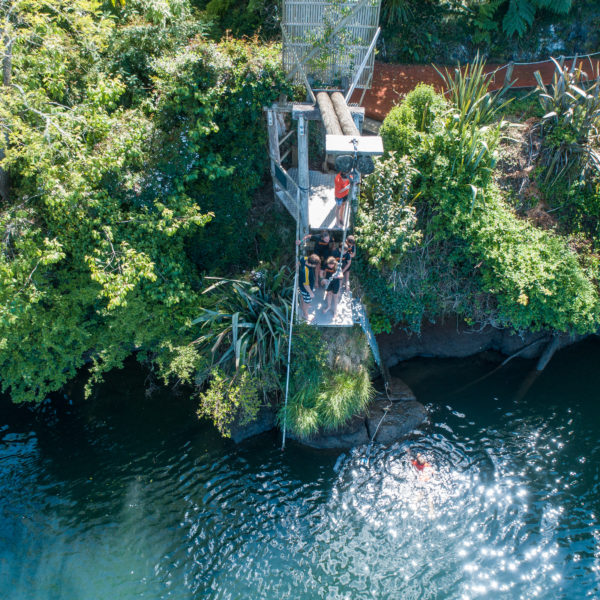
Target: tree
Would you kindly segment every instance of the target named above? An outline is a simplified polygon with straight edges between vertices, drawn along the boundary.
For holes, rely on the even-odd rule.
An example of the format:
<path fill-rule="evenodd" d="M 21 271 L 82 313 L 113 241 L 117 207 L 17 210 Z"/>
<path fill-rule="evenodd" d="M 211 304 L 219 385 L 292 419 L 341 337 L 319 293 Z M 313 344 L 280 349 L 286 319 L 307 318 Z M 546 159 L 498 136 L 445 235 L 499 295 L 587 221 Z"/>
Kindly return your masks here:
<path fill-rule="evenodd" d="M 120 18 L 115 18 L 110 7 L 88 0 L 13 0 L 12 82 L 0 90 L 0 123 L 9 140 L 2 166 L 12 177 L 12 198 L 0 207 L 0 371 L 2 388 L 16 401 L 38 401 L 63 385 L 84 364 L 90 365 L 92 383 L 109 368 L 118 367 L 132 351 L 156 362 L 163 373 L 179 373 L 186 368 L 184 353 L 172 349 L 186 348 L 193 335 L 185 327 L 200 310 L 203 269 L 217 267 L 213 263 L 198 269 L 190 259 L 197 235 L 213 218 L 219 222 L 214 236 L 203 239 L 222 260 L 223 269 L 233 268 L 227 249 L 239 246 L 239 236 L 220 246 L 224 229 L 237 230 L 266 165 L 263 148 L 262 105 L 274 99 L 283 76 L 274 47 L 260 48 L 251 42 L 218 44 L 166 34 L 173 24 L 158 18 L 147 34 L 165 42 L 160 60 L 149 49 L 141 64 L 148 66 L 144 80 L 150 87 L 132 96 L 126 87 L 134 71 L 116 55 L 124 46 L 123 30 L 129 28 L 131 11 L 138 10 L 137 18 L 146 19 L 154 3 L 131 0 Z M 180 5 L 187 32 L 199 29 L 186 1 L 168 2 L 169 11 Z M 241 123 L 251 123 L 240 147 L 230 140 Z M 228 202 L 220 201 L 225 190 Z"/>

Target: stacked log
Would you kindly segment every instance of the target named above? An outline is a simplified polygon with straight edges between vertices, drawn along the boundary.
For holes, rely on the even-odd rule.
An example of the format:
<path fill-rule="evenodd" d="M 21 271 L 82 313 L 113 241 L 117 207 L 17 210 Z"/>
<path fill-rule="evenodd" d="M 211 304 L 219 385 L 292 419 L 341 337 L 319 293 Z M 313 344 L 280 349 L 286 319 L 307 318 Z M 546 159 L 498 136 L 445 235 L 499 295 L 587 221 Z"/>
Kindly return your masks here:
<path fill-rule="evenodd" d="M 325 128 L 326 134 L 331 135 L 343 135 L 338 118 L 330 97 L 326 92 L 319 92 L 316 96 L 321 115 L 321 118 Z"/>
<path fill-rule="evenodd" d="M 334 92 L 331 96 L 331 102 L 336 113 L 339 124 L 344 135 L 356 137 L 360 136 L 360 133 L 355 124 L 349 109 L 343 95 L 339 92 Z"/>
<path fill-rule="evenodd" d="M 331 101 L 335 110 L 338 120 L 344 135 L 351 136 L 357 139 L 361 135 L 353 119 L 344 97 L 340 92 L 334 92 L 331 96 Z M 369 156 L 361 156 L 358 167 L 361 172 L 370 173 L 374 170 L 373 159 Z"/>

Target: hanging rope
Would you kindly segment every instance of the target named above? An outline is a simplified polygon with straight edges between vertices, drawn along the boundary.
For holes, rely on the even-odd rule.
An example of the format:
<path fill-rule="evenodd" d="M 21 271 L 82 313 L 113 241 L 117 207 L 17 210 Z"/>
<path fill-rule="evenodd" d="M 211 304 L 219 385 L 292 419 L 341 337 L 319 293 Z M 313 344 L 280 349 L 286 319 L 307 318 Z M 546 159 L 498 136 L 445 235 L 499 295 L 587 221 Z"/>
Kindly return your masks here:
<path fill-rule="evenodd" d="M 289 330 L 287 362 L 286 384 L 284 406 L 284 417 L 281 452 L 285 449 L 287 423 L 287 410 L 289 390 L 289 386 L 291 359 L 292 338 L 294 317 L 297 302 L 298 284 L 299 254 L 300 245 L 295 243 L 295 269 L 293 293 Z M 298 186 L 296 198 L 297 209 L 296 220 L 296 236 L 295 241 L 300 239 L 300 189 Z"/>

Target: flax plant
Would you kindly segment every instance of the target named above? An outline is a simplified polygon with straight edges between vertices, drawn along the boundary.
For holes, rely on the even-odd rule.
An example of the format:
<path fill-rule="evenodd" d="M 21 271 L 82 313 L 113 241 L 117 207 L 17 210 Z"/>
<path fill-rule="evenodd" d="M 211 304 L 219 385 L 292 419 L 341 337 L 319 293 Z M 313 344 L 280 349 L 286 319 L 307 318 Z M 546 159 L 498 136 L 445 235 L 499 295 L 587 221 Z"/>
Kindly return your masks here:
<path fill-rule="evenodd" d="M 490 174 L 495 164 L 493 153 L 499 139 L 503 121 L 498 121 L 498 116 L 512 100 L 504 97 L 512 85 L 510 81 L 511 71 L 505 74 L 503 88 L 497 92 L 490 89 L 496 72 L 486 73 L 484 60 L 477 55 L 474 61 L 462 68 L 457 67 L 452 75 L 446 68 L 444 73 L 438 71 L 447 90 L 446 94 L 450 101 L 451 106 L 446 123 L 446 129 L 455 143 L 452 154 L 451 173 L 456 176 L 465 175 L 472 178 L 475 174 Z M 469 184 L 473 193 L 473 203 L 478 192 L 474 184 Z"/>
<path fill-rule="evenodd" d="M 544 183 L 552 183 L 564 176 L 570 180 L 575 179 L 583 180 L 590 171 L 600 172 L 600 67 L 590 76 L 577 66 L 575 60 L 570 68 L 564 65 L 564 59 L 559 62 L 552 58 L 556 68 L 551 86 L 545 86 L 539 72 L 535 73 L 539 101 L 546 114 L 542 118 L 539 129 L 543 140 L 540 159 L 545 172 Z"/>
<path fill-rule="evenodd" d="M 292 291 L 290 284 L 291 274 L 286 266 L 277 272 L 261 271 L 256 273 L 252 281 L 217 278 L 203 293 L 212 297 L 212 307 L 203 309 L 201 314 L 191 324 L 200 325 L 201 334 L 194 342 L 200 350 L 210 354 L 209 368 L 198 374 L 198 380 L 203 381 L 215 366 L 234 377 L 243 368 L 253 376 L 262 378 L 275 372 L 283 357 L 290 315 Z"/>

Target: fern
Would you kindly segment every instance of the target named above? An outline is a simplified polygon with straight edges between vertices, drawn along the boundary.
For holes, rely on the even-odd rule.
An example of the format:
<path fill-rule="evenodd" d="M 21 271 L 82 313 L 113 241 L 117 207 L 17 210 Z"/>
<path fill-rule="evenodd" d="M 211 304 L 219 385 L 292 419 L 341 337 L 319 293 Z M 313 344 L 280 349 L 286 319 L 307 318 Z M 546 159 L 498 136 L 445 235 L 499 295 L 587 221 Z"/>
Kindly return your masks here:
<path fill-rule="evenodd" d="M 568 13 L 572 6 L 572 0 L 509 0 L 508 8 L 503 20 L 503 30 L 509 35 L 517 34 L 520 38 L 533 22 L 535 15 L 537 9 L 545 9 L 558 14 L 564 14 Z"/>
<path fill-rule="evenodd" d="M 528 0 L 510 0 L 507 12 L 503 20 L 503 30 L 509 35 L 517 34 L 520 38 L 533 21 L 535 14 L 535 6 Z"/>
<path fill-rule="evenodd" d="M 567 14 L 570 10 L 572 6 L 572 0 L 535 0 L 535 4 L 540 8 L 544 8 L 558 14 Z"/>

